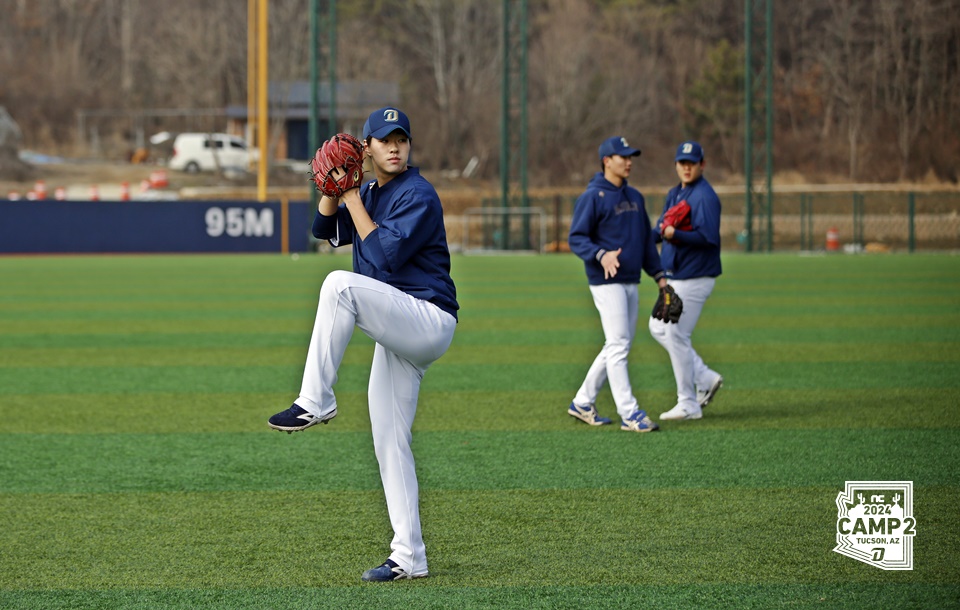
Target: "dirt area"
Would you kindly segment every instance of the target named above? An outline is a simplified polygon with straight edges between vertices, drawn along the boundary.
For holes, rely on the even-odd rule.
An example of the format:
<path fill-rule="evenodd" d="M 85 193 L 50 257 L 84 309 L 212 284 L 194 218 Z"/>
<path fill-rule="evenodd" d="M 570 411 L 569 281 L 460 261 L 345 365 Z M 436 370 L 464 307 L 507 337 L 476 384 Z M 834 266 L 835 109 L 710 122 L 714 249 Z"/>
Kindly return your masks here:
<path fill-rule="evenodd" d="M 46 198 L 53 199 L 57 188 L 64 189 L 65 198 L 71 200 L 91 200 L 94 187 L 100 200 L 120 200 L 125 183 L 131 199 L 257 199 L 257 179 L 255 174 L 224 177 L 211 173 L 189 174 L 184 172 L 167 170 L 163 165 L 79 161 L 73 162 L 35 164 L 32 178 L 22 181 L 0 180 L 0 200 L 12 198 L 28 199 L 28 194 L 39 186 L 46 190 Z M 425 174 L 438 190 L 448 213 L 457 213 L 469 207 L 480 207 L 485 199 L 499 197 L 499 186 L 492 183 L 451 179 L 440 175 Z M 311 197 L 311 186 L 305 166 L 281 166 L 273 168 L 268 180 L 268 197 L 274 199 L 285 196 L 294 199 L 307 199 Z M 577 189 L 553 189 L 550 193 L 561 193 L 576 197 Z M 161 171 L 166 181 L 166 185 L 157 185 L 152 179 Z M 542 196 L 537 192 L 531 192 L 531 197 Z"/>
<path fill-rule="evenodd" d="M 55 189 L 63 188 L 67 199 L 76 200 L 91 200 L 91 189 L 95 187 L 101 200 L 119 199 L 124 183 L 129 189 L 131 199 L 144 198 L 180 198 L 184 192 L 196 189 L 201 193 L 209 191 L 218 197 L 256 198 L 257 183 L 255 174 L 247 174 L 240 176 L 223 177 L 210 173 L 191 174 L 168 170 L 163 165 L 108 162 L 79 161 L 73 162 L 35 164 L 32 179 L 25 181 L 0 180 L 0 198 L 9 198 L 10 193 L 16 193 L 21 198 L 27 198 L 28 193 L 40 186 L 46 190 L 47 198 L 54 198 Z M 309 191 L 305 182 L 306 172 L 300 175 L 291 167 L 282 167 L 273 171 L 269 180 L 269 186 L 285 190 L 300 191 L 299 197 L 309 196 Z"/>
<path fill-rule="evenodd" d="M 113 162 L 74 161 L 33 164 L 33 177 L 25 181 L 0 180 L 0 200 L 11 198 L 25 199 L 42 182 L 48 199 L 53 199 L 57 188 L 63 188 L 68 200 L 91 200 L 94 186 L 100 200 L 121 200 L 125 182 L 131 199 L 257 199 L 257 181 L 255 173 L 226 177 L 208 173 L 192 174 L 167 170 L 163 165 Z M 425 176 L 436 186 L 447 214 L 460 214 L 467 208 L 483 206 L 484 201 L 500 198 L 500 184 L 494 180 L 483 181 L 452 178 L 436 173 L 424 172 Z M 926 181 L 915 184 L 844 184 L 830 185 L 805 183 L 799 176 L 788 173 L 775 179 L 775 189 L 781 193 L 841 191 L 875 191 L 960 192 L 957 185 Z M 302 200 L 312 197 L 306 168 L 299 165 L 273 168 L 268 181 L 268 197 L 272 199 L 283 197 Z M 540 205 L 545 200 L 554 200 L 557 196 L 570 203 L 582 190 L 582 186 L 545 189 L 530 189 L 528 196 Z M 725 202 L 724 212 L 734 212 L 743 194 L 742 179 L 739 184 L 714 183 Z M 640 184 L 640 188 L 650 202 L 661 202 L 668 185 L 659 187 Z M 159 171 L 167 184 L 151 182 Z"/>

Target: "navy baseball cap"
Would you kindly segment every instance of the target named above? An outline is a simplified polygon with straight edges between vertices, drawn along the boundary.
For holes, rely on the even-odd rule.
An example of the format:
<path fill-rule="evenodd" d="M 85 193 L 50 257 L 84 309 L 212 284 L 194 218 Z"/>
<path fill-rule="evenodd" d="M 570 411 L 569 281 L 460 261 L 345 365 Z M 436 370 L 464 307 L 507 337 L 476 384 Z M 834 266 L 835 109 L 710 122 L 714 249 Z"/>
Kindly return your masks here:
<path fill-rule="evenodd" d="M 598 153 L 601 161 L 605 157 L 615 155 L 626 157 L 639 156 L 642 152 L 638 149 L 630 147 L 626 139 L 620 136 L 616 136 L 604 140 L 599 147 Z"/>
<path fill-rule="evenodd" d="M 676 162 L 683 161 L 689 161 L 698 163 L 704 160 L 703 153 L 701 145 L 693 140 L 680 144 L 677 150 L 675 160 Z"/>
<path fill-rule="evenodd" d="M 380 139 L 385 137 L 394 131 L 399 130 L 403 132 L 408 138 L 412 138 L 409 119 L 402 111 L 392 107 L 385 107 L 374 111 L 370 114 L 363 127 L 363 135 L 362 139 L 366 140 L 369 137 Z"/>

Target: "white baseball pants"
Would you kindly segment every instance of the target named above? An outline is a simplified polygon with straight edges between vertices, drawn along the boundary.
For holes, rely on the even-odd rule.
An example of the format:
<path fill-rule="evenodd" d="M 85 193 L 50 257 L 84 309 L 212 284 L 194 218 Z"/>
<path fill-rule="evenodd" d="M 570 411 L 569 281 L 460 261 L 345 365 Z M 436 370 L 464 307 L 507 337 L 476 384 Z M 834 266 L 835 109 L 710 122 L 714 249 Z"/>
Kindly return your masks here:
<path fill-rule="evenodd" d="M 427 562 L 419 515 L 418 484 L 411 444 L 411 430 L 416 412 L 421 379 L 430 365 L 446 352 L 452 341 L 456 325 L 456 318 L 431 303 L 418 299 L 380 281 L 355 273 L 337 270 L 327 276 L 320 290 L 318 309 L 305 367 L 298 405 L 318 417 L 338 407 L 333 389 L 337 380 L 339 367 L 355 326 L 376 342 L 368 389 L 368 404 L 375 452 L 378 462 L 389 515 L 394 532 L 390 558 L 406 571 L 415 575 L 427 573 Z"/>
<path fill-rule="evenodd" d="M 628 370 L 628 355 L 635 335 L 638 318 L 638 284 L 613 283 L 589 286 L 600 317 L 605 339 L 604 345 L 590 367 L 584 380 L 573 401 L 578 406 L 593 405 L 605 381 L 609 383 L 618 414 L 624 419 L 640 407 L 633 393 Z"/>
<path fill-rule="evenodd" d="M 706 301 L 709 297 L 715 285 L 715 278 L 708 277 L 680 280 L 672 280 L 668 281 L 682 301 L 683 311 L 678 323 L 672 324 L 650 317 L 649 322 L 650 332 L 654 339 L 664 347 L 669 354 L 677 386 L 677 404 L 682 406 L 689 412 L 699 412 L 700 408 L 696 393 L 697 388 L 709 388 L 719 375 L 708 367 L 692 346 L 691 337 Z"/>

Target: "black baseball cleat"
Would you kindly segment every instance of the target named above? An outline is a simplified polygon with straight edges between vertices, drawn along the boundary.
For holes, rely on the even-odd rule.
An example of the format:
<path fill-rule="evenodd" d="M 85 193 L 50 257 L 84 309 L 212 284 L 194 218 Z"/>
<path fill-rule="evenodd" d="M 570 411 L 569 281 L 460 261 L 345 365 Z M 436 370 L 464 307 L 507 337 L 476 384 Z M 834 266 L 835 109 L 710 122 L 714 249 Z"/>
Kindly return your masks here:
<path fill-rule="evenodd" d="M 322 423 L 326 424 L 338 414 L 336 409 L 322 417 L 316 416 L 308 412 L 297 404 L 293 404 L 289 409 L 276 414 L 269 419 L 268 424 L 271 428 L 289 433 L 300 431 L 317 424 Z"/>
<path fill-rule="evenodd" d="M 365 571 L 362 575 L 362 580 L 369 582 L 385 582 L 397 580 L 409 579 L 427 577 L 429 573 L 417 574 L 410 574 L 393 561 L 388 558 L 383 564 Z"/>

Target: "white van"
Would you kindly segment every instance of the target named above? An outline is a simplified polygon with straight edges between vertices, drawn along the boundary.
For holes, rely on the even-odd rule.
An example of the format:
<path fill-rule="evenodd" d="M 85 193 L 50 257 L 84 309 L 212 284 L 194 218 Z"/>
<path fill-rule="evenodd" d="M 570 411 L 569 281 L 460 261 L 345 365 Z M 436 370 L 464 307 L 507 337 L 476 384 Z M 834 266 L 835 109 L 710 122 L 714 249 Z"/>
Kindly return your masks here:
<path fill-rule="evenodd" d="M 259 151 L 254 148 L 249 148 L 243 138 L 222 133 L 181 133 L 174 140 L 172 156 L 168 163 L 170 169 L 195 173 L 201 171 L 213 171 L 218 168 L 240 168 L 246 170 L 252 162 L 258 161 Z"/>

